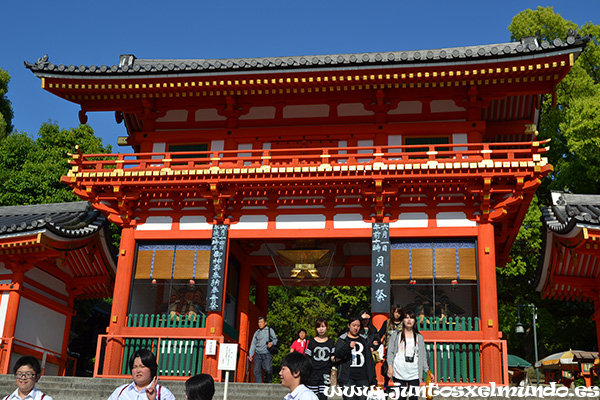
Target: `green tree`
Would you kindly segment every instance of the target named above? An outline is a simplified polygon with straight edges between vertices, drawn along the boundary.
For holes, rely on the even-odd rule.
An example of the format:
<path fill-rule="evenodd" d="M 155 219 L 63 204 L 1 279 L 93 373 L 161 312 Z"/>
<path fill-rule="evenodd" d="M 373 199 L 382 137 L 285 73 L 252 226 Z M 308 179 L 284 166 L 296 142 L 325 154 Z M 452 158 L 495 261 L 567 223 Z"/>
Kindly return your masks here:
<path fill-rule="evenodd" d="M 10 80 L 10 75 L 4 70 L 0 68 L 0 140 L 4 139 L 8 134 L 12 132 L 13 128 L 12 124 L 13 112 L 11 104 L 7 97 L 8 88 L 8 84 Z"/>
<path fill-rule="evenodd" d="M 588 22 L 579 27 L 571 21 L 567 21 L 554 11 L 552 7 L 539 7 L 535 10 L 528 9 L 515 16 L 508 28 L 511 34 L 511 40 L 518 40 L 526 36 L 535 36 L 541 41 L 565 40 L 570 30 L 575 30 L 582 36 L 591 35 L 591 39 L 582 53 L 575 62 L 570 72 L 557 87 L 554 100 L 550 95 L 544 96 L 541 122 L 539 127 L 540 139 L 553 139 L 550 145 L 549 160 L 554 167 L 554 171 L 544 183 L 543 191 L 550 189 L 563 190 L 579 193 L 600 193 L 600 153 L 599 146 L 600 118 L 598 118 L 600 111 L 600 53 L 600 26 Z M 547 196 L 543 196 L 539 199 L 545 202 Z"/>
<path fill-rule="evenodd" d="M 60 182 L 61 176 L 66 174 L 71 167 L 69 163 L 71 153 L 75 151 L 77 144 L 84 153 L 108 153 L 112 151 L 112 146 L 103 146 L 101 139 L 95 136 L 92 128 L 87 125 L 81 125 L 76 128 L 68 129 L 61 129 L 56 123 L 44 123 L 40 129 L 36 139 L 23 132 L 13 132 L 0 142 L 0 206 L 39 204 L 74 201 L 80 200 L 72 192 L 71 188 Z"/>
<path fill-rule="evenodd" d="M 334 339 L 346 329 L 349 316 L 357 315 L 362 309 L 370 309 L 370 287 L 337 287 L 333 286 L 313 287 L 294 287 L 273 286 L 269 288 L 269 304 L 267 317 L 269 324 L 276 332 L 280 346 L 279 353 L 274 356 L 274 377 L 278 378 L 277 372 L 284 354 L 289 353 L 291 344 L 297 337 L 297 332 L 302 328 L 306 330 L 308 339 L 316 334 L 314 326 L 317 319 L 325 318 L 329 325 L 328 336 Z"/>
<path fill-rule="evenodd" d="M 578 30 L 581 35 L 595 34 L 575 63 L 571 71 L 557 87 L 554 101 L 551 95 L 546 95 L 543 99 L 539 129 L 541 139 L 551 138 L 549 160 L 554 166 L 554 171 L 538 191 L 531 204 L 511 251 L 511 261 L 503 268 L 498 268 L 499 323 L 510 352 L 522 355 L 530 361 L 534 361 L 534 347 L 531 310 L 527 308 L 521 310 L 521 321 L 528 329 L 525 335 L 514 334 L 518 304 L 535 304 L 538 309 L 538 349 L 541 357 L 569 348 L 591 350 L 597 346 L 594 324 L 592 318 L 593 304 L 587 303 L 542 299 L 532 286 L 540 260 L 542 248 L 542 229 L 540 204 L 549 202 L 549 189 L 565 190 L 580 193 L 597 193 L 600 189 L 600 134 L 600 94 L 599 81 L 600 49 L 597 39 L 600 35 L 600 26 L 587 23 L 580 28 L 571 21 L 566 21 L 550 7 L 539 7 L 535 10 L 525 10 L 514 17 L 509 27 L 512 40 L 519 40 L 525 36 L 535 36 L 541 41 L 565 40 L 570 29 Z"/>

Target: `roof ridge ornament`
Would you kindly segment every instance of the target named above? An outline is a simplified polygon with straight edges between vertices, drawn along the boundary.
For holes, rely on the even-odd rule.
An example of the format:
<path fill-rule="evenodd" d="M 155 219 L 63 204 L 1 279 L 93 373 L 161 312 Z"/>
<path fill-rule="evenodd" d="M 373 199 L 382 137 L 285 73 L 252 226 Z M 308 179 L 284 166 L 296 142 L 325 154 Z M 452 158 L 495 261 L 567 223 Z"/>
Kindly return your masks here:
<path fill-rule="evenodd" d="M 136 59 L 135 55 L 131 54 L 124 54 L 120 55 L 119 63 L 118 67 L 121 68 L 128 67 L 128 68 L 133 66 L 134 62 Z"/>
<path fill-rule="evenodd" d="M 580 39 L 581 37 L 579 33 L 578 33 L 576 29 L 570 28 L 567 33 L 567 37 L 574 37 L 576 39 Z"/>
<path fill-rule="evenodd" d="M 45 54 L 45 55 L 37 59 L 36 64 L 36 65 L 41 66 L 49 64 L 49 58 L 48 54 Z"/>
<path fill-rule="evenodd" d="M 535 36 L 523 36 L 520 41 L 522 45 L 526 48 L 530 50 L 534 50 L 539 47 L 538 38 Z"/>

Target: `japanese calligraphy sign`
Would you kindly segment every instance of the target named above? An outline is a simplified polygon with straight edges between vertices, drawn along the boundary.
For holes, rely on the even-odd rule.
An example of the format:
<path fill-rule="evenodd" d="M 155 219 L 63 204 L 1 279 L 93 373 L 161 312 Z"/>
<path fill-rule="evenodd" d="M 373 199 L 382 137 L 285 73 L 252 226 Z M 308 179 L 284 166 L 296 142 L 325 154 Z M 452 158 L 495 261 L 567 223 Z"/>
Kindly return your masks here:
<path fill-rule="evenodd" d="M 372 304 L 371 311 L 374 313 L 389 313 L 390 307 L 390 295 L 391 291 L 390 276 L 390 260 L 391 250 L 389 234 L 389 224 L 385 223 L 373 223 L 372 228 L 372 264 L 371 269 L 372 273 L 371 292 L 371 300 Z"/>
<path fill-rule="evenodd" d="M 227 252 L 227 241 L 228 225 L 213 225 L 210 258 L 210 262 L 206 305 L 209 312 L 219 312 L 222 310 L 223 298 L 223 293 L 225 265 Z"/>

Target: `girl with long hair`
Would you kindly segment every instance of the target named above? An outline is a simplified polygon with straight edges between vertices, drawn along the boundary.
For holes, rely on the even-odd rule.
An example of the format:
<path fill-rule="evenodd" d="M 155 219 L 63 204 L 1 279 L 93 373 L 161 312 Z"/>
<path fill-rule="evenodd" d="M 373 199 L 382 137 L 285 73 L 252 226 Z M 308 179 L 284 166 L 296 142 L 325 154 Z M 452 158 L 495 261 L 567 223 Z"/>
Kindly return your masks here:
<path fill-rule="evenodd" d="M 409 310 L 404 310 L 402 317 L 402 330 L 391 332 L 388 347 L 389 351 L 387 360 L 388 366 L 388 377 L 401 387 L 408 387 L 408 389 L 418 387 L 429 369 L 428 362 L 428 357 L 423 337 L 419 332 L 416 322 L 416 317 L 413 311 Z M 417 400 L 416 390 L 413 389 L 412 396 L 407 397 L 412 400 Z"/>
<path fill-rule="evenodd" d="M 389 383 L 389 378 L 387 374 L 388 370 L 388 365 L 387 361 L 388 355 L 388 344 L 392 332 L 401 330 L 402 328 L 403 308 L 398 304 L 394 304 L 391 308 L 389 317 L 382 325 L 378 333 L 382 341 L 382 345 L 384 346 L 384 361 L 381 367 L 381 372 L 384 378 L 384 388 L 387 388 Z"/>

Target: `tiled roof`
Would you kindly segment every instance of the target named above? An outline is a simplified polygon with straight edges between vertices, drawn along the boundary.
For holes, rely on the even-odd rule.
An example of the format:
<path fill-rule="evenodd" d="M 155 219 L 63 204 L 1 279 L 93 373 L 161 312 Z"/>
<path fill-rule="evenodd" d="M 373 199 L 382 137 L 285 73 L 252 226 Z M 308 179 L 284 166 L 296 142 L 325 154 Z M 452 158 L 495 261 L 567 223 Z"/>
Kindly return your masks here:
<path fill-rule="evenodd" d="M 552 192 L 552 206 L 548 207 L 542 208 L 542 217 L 546 225 L 551 231 L 561 234 L 565 234 L 569 232 L 578 225 L 593 226 L 600 226 L 600 195 L 591 195 L 571 194 L 559 192 Z"/>
<path fill-rule="evenodd" d="M 110 66 L 82 65 L 57 65 L 50 62 L 47 55 L 40 58 L 34 63 L 25 62 L 25 66 L 35 73 L 78 76 L 115 75 L 124 76 L 169 74 L 232 73 L 272 70 L 271 71 L 376 67 L 421 64 L 452 64 L 510 57 L 531 57 L 548 52 L 567 51 L 583 47 L 590 37 L 580 37 L 576 32 L 571 30 L 566 40 L 556 39 L 551 42 L 545 41 L 539 42 L 533 37 L 526 37 L 519 42 L 474 46 L 427 50 L 325 55 L 282 57 L 227 59 L 138 59 L 132 55 L 121 55 L 119 64 Z"/>
<path fill-rule="evenodd" d="M 31 233 L 46 230 L 65 238 L 80 238 L 89 236 L 99 231 L 106 222 L 106 218 L 98 211 L 93 209 L 88 202 L 72 202 L 66 203 L 0 207 L 0 237 Z"/>

